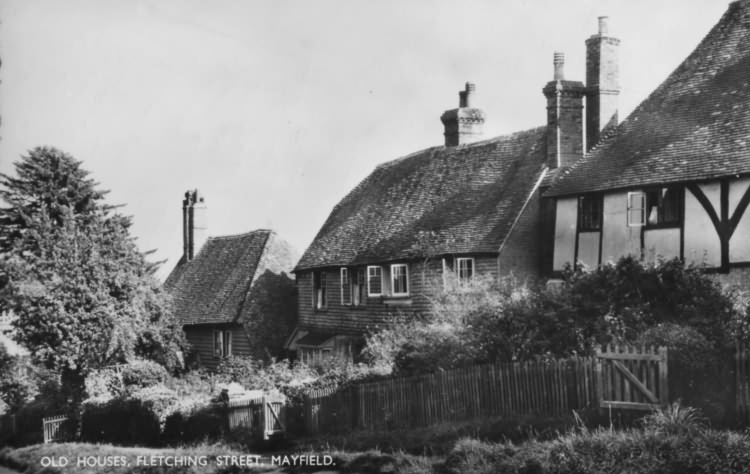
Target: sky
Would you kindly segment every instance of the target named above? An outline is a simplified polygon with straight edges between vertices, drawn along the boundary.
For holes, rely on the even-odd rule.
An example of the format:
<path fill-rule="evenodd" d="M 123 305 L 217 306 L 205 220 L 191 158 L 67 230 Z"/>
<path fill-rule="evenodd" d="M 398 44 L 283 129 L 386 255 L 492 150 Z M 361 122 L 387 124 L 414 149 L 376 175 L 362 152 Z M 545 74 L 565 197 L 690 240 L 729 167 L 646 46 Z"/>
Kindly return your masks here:
<path fill-rule="evenodd" d="M 610 35 L 620 38 L 620 118 L 625 117 L 694 49 L 728 7 L 728 1 L 699 0 L 211 0 L 0 0 L 0 173 L 13 173 L 13 161 L 40 144 L 56 147 L 76 157 L 108 193 L 108 203 L 126 205 L 121 211 L 134 217 L 133 231 L 141 250 L 155 250 L 153 260 L 167 260 L 157 275 L 164 279 L 182 254 L 182 199 L 186 190 L 198 188 L 206 198 L 209 236 L 236 234 L 269 227 L 303 253 L 335 205 L 379 164 L 443 142 L 442 112 L 458 106 L 458 92 L 468 80 L 476 84 L 476 105 L 486 113 L 486 138 L 543 125 L 547 119 L 542 88 L 552 78 L 554 50 L 566 53 L 566 79 L 585 80 L 585 39 L 597 32 L 597 16 L 608 15 Z"/>

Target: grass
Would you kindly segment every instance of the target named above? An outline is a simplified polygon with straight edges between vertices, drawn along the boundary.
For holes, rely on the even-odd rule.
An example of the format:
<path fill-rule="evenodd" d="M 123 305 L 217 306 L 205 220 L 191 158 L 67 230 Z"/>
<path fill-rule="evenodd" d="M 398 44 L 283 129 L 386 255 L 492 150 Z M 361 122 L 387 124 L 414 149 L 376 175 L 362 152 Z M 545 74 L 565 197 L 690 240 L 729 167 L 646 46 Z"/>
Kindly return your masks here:
<path fill-rule="evenodd" d="M 499 425 L 506 428 L 512 425 L 489 421 L 484 425 L 473 425 L 474 432 L 452 442 L 447 439 L 470 429 L 468 425 L 442 426 L 411 432 L 394 433 L 388 449 L 360 449 L 359 443 L 386 442 L 386 433 L 351 435 L 348 448 L 325 445 L 297 447 L 294 455 L 329 456 L 334 466 L 287 466 L 271 465 L 269 454 L 260 460 L 264 465 L 249 467 L 228 467 L 219 465 L 217 456 L 249 454 L 241 448 L 224 444 L 207 444 L 169 449 L 130 448 L 105 445 L 67 443 L 31 446 L 0 451 L 0 463 L 30 474 L 111 472 L 117 474 L 187 473 L 191 474 L 280 473 L 302 474 L 306 473 L 487 474 L 554 474 L 635 473 L 653 474 L 704 473 L 750 473 L 750 433 L 711 429 L 697 410 L 673 405 L 645 417 L 639 425 L 622 429 L 600 427 L 589 429 L 580 419 L 578 425 L 561 434 L 549 431 L 535 432 L 527 425 L 515 423 L 515 432 L 532 438 L 521 441 L 477 439 L 475 435 L 484 431 L 496 437 L 500 436 Z M 181 468 L 142 466 L 136 465 L 137 456 L 206 456 L 206 465 Z M 131 465 L 111 468 L 77 466 L 73 460 L 79 457 L 124 456 Z M 403 441 L 414 443 L 420 440 L 429 442 L 436 453 L 428 454 L 411 453 L 395 448 L 396 443 Z M 71 463 L 65 468 L 43 467 L 40 460 L 45 456 L 71 459 Z M 439 449 L 446 449 L 442 455 L 435 455 Z"/>

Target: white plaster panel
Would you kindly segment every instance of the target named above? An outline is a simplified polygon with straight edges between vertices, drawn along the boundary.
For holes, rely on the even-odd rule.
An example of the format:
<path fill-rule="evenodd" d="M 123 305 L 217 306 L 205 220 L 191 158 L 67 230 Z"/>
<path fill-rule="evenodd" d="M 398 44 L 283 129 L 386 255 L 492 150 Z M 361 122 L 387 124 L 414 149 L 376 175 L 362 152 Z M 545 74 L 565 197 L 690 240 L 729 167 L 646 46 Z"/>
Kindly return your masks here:
<path fill-rule="evenodd" d="M 575 247 L 577 211 L 578 201 L 576 197 L 570 198 L 562 198 L 557 200 L 555 230 L 553 268 L 553 270 L 562 270 L 567 262 L 572 264 L 575 257 L 574 253 Z"/>
<path fill-rule="evenodd" d="M 644 256 L 646 261 L 653 262 L 658 257 L 668 260 L 679 256 L 680 250 L 680 228 L 668 228 L 666 229 L 653 229 L 644 231 Z"/>
<path fill-rule="evenodd" d="M 602 255 L 602 262 L 616 262 L 621 256 L 630 255 L 640 257 L 640 237 L 641 227 L 627 227 L 627 192 L 605 194 L 603 202 L 603 216 Z"/>
<path fill-rule="evenodd" d="M 718 234 L 708 214 L 689 189 L 685 191 L 684 254 L 685 261 L 699 266 L 718 267 L 721 263 L 721 246 Z M 718 216 L 720 216 L 719 199 L 719 183 L 713 185 L 701 185 L 702 190 L 711 201 Z"/>
<path fill-rule="evenodd" d="M 720 201 L 721 189 L 720 182 L 711 182 L 697 185 L 703 192 L 711 203 L 717 214 L 719 216 L 721 215 L 720 210 Z"/>
<path fill-rule="evenodd" d="M 599 263 L 599 256 L 600 232 L 581 232 L 578 237 L 578 262 L 583 263 L 587 268 L 592 269 L 596 268 Z"/>
<path fill-rule="evenodd" d="M 745 211 L 729 242 L 729 259 L 730 263 L 743 262 L 750 262 L 750 206 Z M 744 178 L 739 180 L 731 182 L 729 189 L 729 213 L 730 217 L 733 215 L 741 198 L 750 185 L 750 179 Z"/>
<path fill-rule="evenodd" d="M 750 185 L 750 178 L 744 178 L 730 182 L 729 191 L 728 201 L 729 205 L 729 216 L 731 217 L 736 209 L 739 202 L 744 194 L 747 190 Z"/>

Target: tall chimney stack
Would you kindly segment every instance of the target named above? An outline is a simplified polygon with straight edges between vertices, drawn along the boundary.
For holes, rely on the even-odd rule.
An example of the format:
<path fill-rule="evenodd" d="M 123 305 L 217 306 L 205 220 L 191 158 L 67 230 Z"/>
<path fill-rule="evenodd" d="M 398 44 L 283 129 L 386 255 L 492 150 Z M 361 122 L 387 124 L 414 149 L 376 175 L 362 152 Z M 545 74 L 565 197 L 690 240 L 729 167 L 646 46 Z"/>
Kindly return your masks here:
<path fill-rule="evenodd" d="M 480 109 L 473 107 L 475 95 L 476 85 L 468 81 L 465 86 L 465 90 L 459 92 L 459 108 L 445 111 L 441 117 L 441 120 L 444 125 L 445 146 L 449 147 L 477 141 L 483 139 L 483 127 L 485 119 L 484 112 Z"/>
<path fill-rule="evenodd" d="M 564 80 L 564 54 L 560 52 L 555 52 L 553 58 L 554 72 L 553 79 L 542 89 L 547 101 L 547 165 L 551 168 L 566 167 L 571 165 L 583 155 L 583 100 L 585 89 L 583 82 Z"/>
<path fill-rule="evenodd" d="M 586 125 L 587 139 L 586 150 L 590 150 L 599 140 L 605 130 L 618 125 L 618 102 L 620 90 L 618 57 L 620 40 L 616 38 L 609 36 L 608 17 L 602 15 L 598 20 L 598 33 L 586 40 L 586 93 L 587 103 Z"/>
<path fill-rule="evenodd" d="M 203 198 L 197 189 L 193 190 L 188 190 L 183 201 L 183 257 L 185 261 L 190 261 L 193 259 L 207 239 L 207 209 Z"/>

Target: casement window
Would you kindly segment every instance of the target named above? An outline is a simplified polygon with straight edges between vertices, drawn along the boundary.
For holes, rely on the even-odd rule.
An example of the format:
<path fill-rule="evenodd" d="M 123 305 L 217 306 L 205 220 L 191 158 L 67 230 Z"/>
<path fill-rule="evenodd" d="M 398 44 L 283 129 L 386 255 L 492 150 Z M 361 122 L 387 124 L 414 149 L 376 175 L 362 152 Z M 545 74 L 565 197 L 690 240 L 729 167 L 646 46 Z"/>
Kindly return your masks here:
<path fill-rule="evenodd" d="M 468 258 L 460 257 L 456 259 L 456 273 L 457 277 L 460 282 L 467 282 L 472 280 L 474 276 L 474 272 L 475 264 L 474 258 Z"/>
<path fill-rule="evenodd" d="M 327 292 L 326 273 L 322 271 L 313 272 L 313 308 L 318 309 L 322 309 L 327 307 Z"/>
<path fill-rule="evenodd" d="M 406 296 L 409 294 L 408 277 L 408 268 L 407 264 L 392 264 L 390 268 L 391 278 L 391 292 L 392 296 Z"/>
<path fill-rule="evenodd" d="M 365 297 L 365 274 L 364 269 L 353 269 L 352 272 L 351 286 L 352 298 L 352 303 L 355 307 L 364 303 Z"/>
<path fill-rule="evenodd" d="M 663 226 L 667 227 L 680 225 L 682 219 L 683 197 L 683 190 L 679 187 L 665 187 L 657 189 L 649 190 L 646 193 L 646 207 L 647 211 L 646 222 L 646 226 Z"/>
<path fill-rule="evenodd" d="M 595 195 L 587 195 L 579 197 L 578 208 L 578 219 L 579 231 L 601 231 L 602 213 L 602 196 L 594 194 Z"/>
<path fill-rule="evenodd" d="M 367 281 L 368 295 L 369 297 L 380 296 L 383 294 L 382 267 L 378 266 L 367 266 Z"/>
<path fill-rule="evenodd" d="M 642 192 L 628 192 L 627 213 L 627 227 L 637 227 L 644 226 L 646 222 L 646 195 Z"/>
<path fill-rule="evenodd" d="M 352 284 L 349 269 L 343 266 L 340 270 L 340 277 L 341 299 L 341 305 L 352 305 Z"/>
<path fill-rule="evenodd" d="M 217 357 L 222 358 L 230 356 L 232 353 L 232 332 L 228 330 L 213 330 L 213 345 L 214 355 Z"/>

